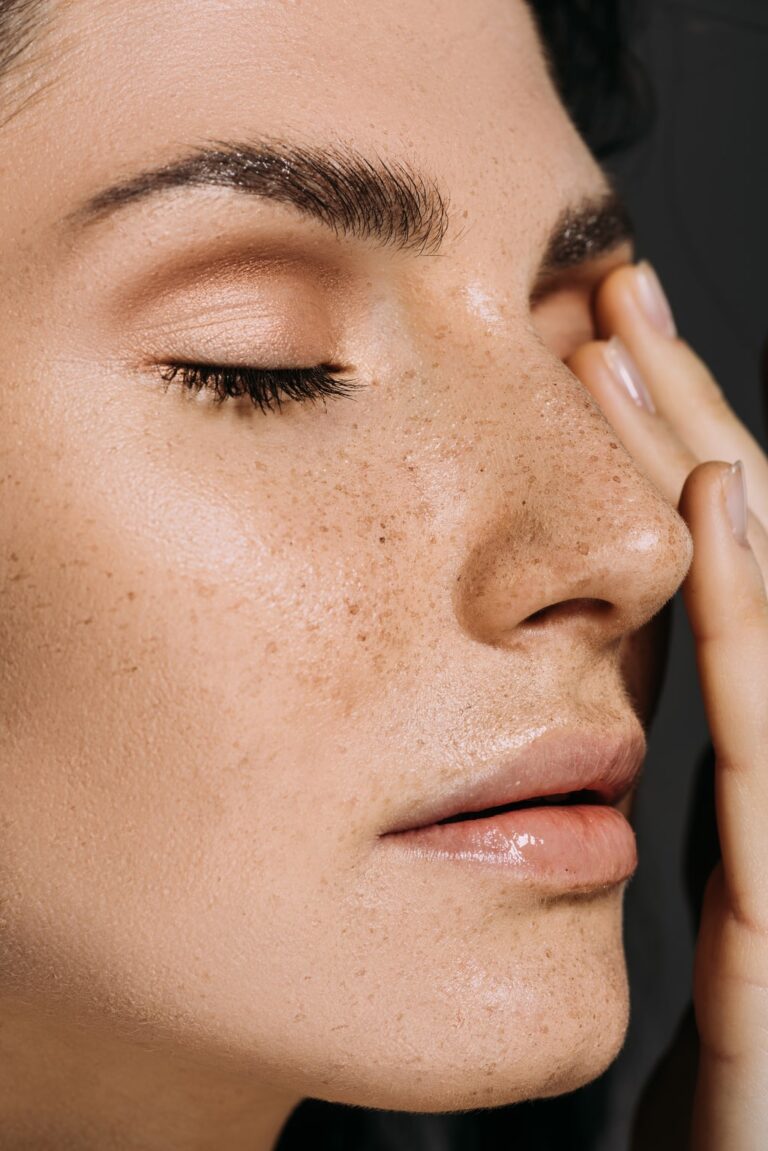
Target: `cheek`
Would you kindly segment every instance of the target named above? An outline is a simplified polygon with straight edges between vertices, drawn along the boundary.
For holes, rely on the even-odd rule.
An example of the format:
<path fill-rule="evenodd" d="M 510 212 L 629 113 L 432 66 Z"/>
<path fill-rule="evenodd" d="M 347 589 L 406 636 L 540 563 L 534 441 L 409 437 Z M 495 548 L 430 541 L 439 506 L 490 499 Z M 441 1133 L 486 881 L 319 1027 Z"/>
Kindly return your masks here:
<path fill-rule="evenodd" d="M 364 703 L 379 693 L 383 670 L 404 640 L 390 589 L 396 585 L 386 539 L 399 529 L 394 517 L 378 513 L 373 488 L 352 477 L 345 495 L 338 468 L 253 469 L 251 483 L 236 480 L 249 461 L 240 429 L 238 456 L 221 457 L 215 440 L 171 440 L 137 416 L 138 405 L 120 401 L 108 419 L 61 411 L 59 453 L 28 418 L 20 421 L 20 438 L 30 449 L 11 464 L 21 488 L 8 535 L 17 550 L 5 559 L 11 574 L 2 622 L 3 651 L 10 652 L 0 701 L 6 726 L 3 856 L 18 913 L 18 938 L 44 932 L 34 909 L 56 906 L 69 956 L 100 952 L 94 972 L 133 954 L 136 968 L 151 969 L 153 955 L 205 954 L 210 936 L 231 939 L 234 926 L 258 933 L 258 923 L 273 921 L 276 901 L 297 910 L 321 870 L 340 871 L 372 829 L 357 800 L 371 755 L 355 735 Z M 311 484 L 309 473 L 333 475 L 333 481 Z M 202 427 L 189 412 L 184 428 Z"/>
<path fill-rule="evenodd" d="M 400 794 L 394 771 L 411 787 L 407 718 L 392 700 L 414 700 L 418 652 L 429 650 L 446 621 L 428 600 L 448 553 L 421 530 L 429 517 L 398 474 L 399 503 L 372 470 L 340 462 L 336 443 L 305 464 L 265 471 L 244 448 L 229 456 L 223 443 L 146 432 L 127 405 L 114 426 L 92 424 L 84 441 L 74 420 L 60 457 L 45 443 L 13 463 L 25 486 L 10 537 L 19 540 L 1 640 L 16 660 L 1 683 L 8 728 L 2 855 L 8 939 L 35 978 L 128 1023 L 150 1019 L 181 1043 L 202 1035 L 209 1050 L 234 1053 L 245 1068 L 301 1074 L 303 1092 L 372 1106 L 423 1109 L 468 1107 L 570 1089 L 599 1073 L 617 1051 L 627 1021 L 619 892 L 545 908 L 474 874 L 412 874 L 376 853 L 376 830 L 387 803 Z M 242 485 L 246 464 L 261 482 Z"/>

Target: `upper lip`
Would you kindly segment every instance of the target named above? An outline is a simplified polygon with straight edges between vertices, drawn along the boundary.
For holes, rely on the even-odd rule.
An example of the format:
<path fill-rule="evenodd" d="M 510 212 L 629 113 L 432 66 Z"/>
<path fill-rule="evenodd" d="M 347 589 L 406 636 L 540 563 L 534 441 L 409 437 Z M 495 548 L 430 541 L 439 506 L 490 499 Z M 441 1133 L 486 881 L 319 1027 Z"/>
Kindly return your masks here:
<path fill-rule="evenodd" d="M 403 819 L 388 829 L 386 835 L 428 826 L 466 813 L 483 811 L 521 801 L 579 791 L 593 792 L 593 802 L 616 805 L 625 797 L 636 783 L 646 752 L 646 740 L 641 728 L 637 727 L 612 734 L 562 731 L 538 738 L 507 756 L 479 764 L 459 785 L 437 797 L 414 804 Z"/>

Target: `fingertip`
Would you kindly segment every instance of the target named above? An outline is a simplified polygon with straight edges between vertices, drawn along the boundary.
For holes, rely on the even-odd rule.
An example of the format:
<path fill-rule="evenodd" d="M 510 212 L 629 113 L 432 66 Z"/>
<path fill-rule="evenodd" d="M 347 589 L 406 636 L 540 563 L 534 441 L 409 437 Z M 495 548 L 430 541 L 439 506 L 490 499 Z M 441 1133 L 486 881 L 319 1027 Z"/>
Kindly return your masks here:
<path fill-rule="evenodd" d="M 680 513 L 688 520 L 694 520 L 703 513 L 710 513 L 725 523 L 734 539 L 743 546 L 747 546 L 748 507 L 745 470 L 741 459 L 731 463 L 719 460 L 710 460 L 697 465 L 688 475 L 682 489 L 679 506 Z"/>
<path fill-rule="evenodd" d="M 598 335 L 607 339 L 618 330 L 625 329 L 627 324 L 635 325 L 642 322 L 643 318 L 639 309 L 636 292 L 636 264 L 624 264 L 615 269 L 602 280 L 597 289 L 594 300 L 594 311 Z"/>
<path fill-rule="evenodd" d="M 688 523 L 695 535 L 705 530 L 711 535 L 711 524 L 726 528 L 729 534 L 733 535 L 733 528 L 727 505 L 727 490 L 733 466 L 730 462 L 719 460 L 709 460 L 695 466 L 686 478 L 681 492 L 678 510 Z M 737 495 L 731 498 L 737 500 Z"/>
<path fill-rule="evenodd" d="M 604 365 L 604 341 L 593 340 L 582 344 L 564 361 L 567 367 L 576 375 L 583 380 L 593 378 L 595 374 L 605 370 Z"/>
<path fill-rule="evenodd" d="M 663 343 L 674 342 L 678 337 L 677 328 L 669 302 L 655 269 L 646 259 L 635 264 L 621 265 L 602 282 L 595 295 L 595 316 L 599 334 L 606 335 L 615 331 L 624 331 L 630 340 L 634 333 L 645 338 L 652 337 L 661 338 Z"/>
<path fill-rule="evenodd" d="M 719 460 L 710 460 L 696 466 L 689 474 L 682 488 L 679 510 L 691 530 L 694 544 L 693 562 L 683 589 L 695 635 L 700 638 L 720 636 L 725 628 L 739 625 L 752 626 L 756 618 L 764 620 L 766 609 L 766 588 L 761 569 L 747 535 L 749 516 L 743 465 Z"/>

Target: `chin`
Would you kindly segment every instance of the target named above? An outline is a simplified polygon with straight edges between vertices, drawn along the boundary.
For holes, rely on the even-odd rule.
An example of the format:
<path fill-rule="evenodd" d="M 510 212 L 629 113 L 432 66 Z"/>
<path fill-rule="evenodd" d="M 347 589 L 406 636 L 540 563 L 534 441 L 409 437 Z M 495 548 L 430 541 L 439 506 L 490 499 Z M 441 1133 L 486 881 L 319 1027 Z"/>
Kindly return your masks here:
<path fill-rule="evenodd" d="M 333 1102 L 410 1112 L 449 1112 L 491 1107 L 570 1092 L 599 1076 L 618 1055 L 625 1038 L 630 1008 L 621 929 L 621 891 L 614 889 L 604 894 L 558 901 L 513 914 L 501 904 L 471 933 L 453 934 L 444 927 L 439 947 L 429 937 L 429 923 L 421 934 L 400 935 L 410 946 L 400 949 L 399 966 L 361 1015 L 352 1009 L 345 1021 L 345 1041 L 330 1060 L 331 1074 L 312 1084 L 306 1094 Z"/>

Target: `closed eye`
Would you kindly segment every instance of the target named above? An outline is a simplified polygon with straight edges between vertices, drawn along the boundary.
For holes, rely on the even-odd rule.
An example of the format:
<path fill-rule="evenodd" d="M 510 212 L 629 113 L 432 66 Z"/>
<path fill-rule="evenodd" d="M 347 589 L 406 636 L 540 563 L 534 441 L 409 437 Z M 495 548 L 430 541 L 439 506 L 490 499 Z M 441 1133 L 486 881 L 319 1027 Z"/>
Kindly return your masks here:
<path fill-rule="evenodd" d="M 160 374 L 167 386 L 176 381 L 186 391 L 197 393 L 205 390 L 213 394 L 215 404 L 219 405 L 231 398 L 249 397 L 253 406 L 265 413 L 276 409 L 280 410 L 285 401 L 301 402 L 322 400 L 324 404 L 328 396 L 349 396 L 363 385 L 350 377 L 340 377 L 341 367 L 333 364 L 322 364 L 309 367 L 265 368 L 236 365 L 197 364 L 188 362 L 163 365 Z"/>

